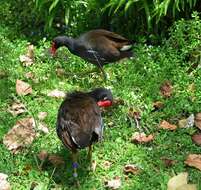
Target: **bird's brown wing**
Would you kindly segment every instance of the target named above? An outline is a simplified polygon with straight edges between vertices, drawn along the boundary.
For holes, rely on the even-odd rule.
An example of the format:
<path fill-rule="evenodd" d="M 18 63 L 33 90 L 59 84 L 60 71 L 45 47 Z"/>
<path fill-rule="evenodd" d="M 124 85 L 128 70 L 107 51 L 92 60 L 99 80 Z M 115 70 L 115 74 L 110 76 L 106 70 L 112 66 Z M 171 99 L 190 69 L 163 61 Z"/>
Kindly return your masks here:
<path fill-rule="evenodd" d="M 90 37 L 94 38 L 102 36 L 104 36 L 113 41 L 121 43 L 128 43 L 129 41 L 129 40 L 122 36 L 113 32 L 108 31 L 103 29 L 96 29 L 98 30 L 93 30 L 90 35 Z"/>
<path fill-rule="evenodd" d="M 79 100 L 75 102 L 71 106 L 68 112 L 65 113 L 65 117 L 62 118 L 61 125 L 61 139 L 66 146 L 70 148 L 69 143 L 69 137 L 78 148 L 83 148 L 89 146 L 91 143 L 92 137 L 94 132 L 100 139 L 100 136 L 102 136 L 102 122 L 99 108 L 98 107 L 93 99 L 89 98 L 90 99 L 79 101 Z"/>

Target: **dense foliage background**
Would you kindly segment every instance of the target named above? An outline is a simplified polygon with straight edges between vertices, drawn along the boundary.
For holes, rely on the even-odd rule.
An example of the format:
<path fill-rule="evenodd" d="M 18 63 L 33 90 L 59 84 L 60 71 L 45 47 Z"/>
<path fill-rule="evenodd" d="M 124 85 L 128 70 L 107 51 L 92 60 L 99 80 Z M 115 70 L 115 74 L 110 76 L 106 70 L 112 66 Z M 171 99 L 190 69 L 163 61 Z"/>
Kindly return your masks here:
<path fill-rule="evenodd" d="M 77 35 L 87 30 L 97 28 L 104 28 L 124 34 L 133 38 L 138 38 L 134 36 L 141 36 L 146 34 L 147 37 L 151 39 L 157 39 L 162 35 L 167 35 L 167 28 L 176 20 L 180 18 L 191 18 L 192 11 L 201 11 L 201 2 L 198 0 L 101 0 L 103 1 L 95 0 L 32 0 L 28 1 L 24 0 L 8 1 L 5 0 L 1 3 L 0 12 L 1 22 L 6 25 L 10 25 L 21 33 L 34 38 L 38 38 L 40 36 L 54 36 L 55 34 L 62 33 Z"/>

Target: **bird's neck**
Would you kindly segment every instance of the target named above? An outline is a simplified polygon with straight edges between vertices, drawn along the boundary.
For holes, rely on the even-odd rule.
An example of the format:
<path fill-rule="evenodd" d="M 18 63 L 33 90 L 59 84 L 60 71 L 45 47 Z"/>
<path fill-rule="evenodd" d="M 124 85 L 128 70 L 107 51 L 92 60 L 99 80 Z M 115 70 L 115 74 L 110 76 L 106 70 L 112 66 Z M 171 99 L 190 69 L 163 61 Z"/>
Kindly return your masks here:
<path fill-rule="evenodd" d="M 63 37 L 62 41 L 61 42 L 60 46 L 65 46 L 71 51 L 75 50 L 74 49 L 74 39 L 69 37 Z"/>

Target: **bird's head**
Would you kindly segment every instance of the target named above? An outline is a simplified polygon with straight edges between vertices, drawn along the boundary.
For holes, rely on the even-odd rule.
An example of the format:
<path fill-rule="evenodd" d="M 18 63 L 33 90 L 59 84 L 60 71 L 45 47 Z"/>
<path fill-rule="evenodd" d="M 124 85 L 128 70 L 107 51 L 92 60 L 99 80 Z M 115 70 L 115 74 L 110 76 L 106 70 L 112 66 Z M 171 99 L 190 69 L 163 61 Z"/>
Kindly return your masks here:
<path fill-rule="evenodd" d="M 54 56 L 55 55 L 58 48 L 62 46 L 67 46 L 65 47 L 71 48 L 72 40 L 72 39 L 65 36 L 59 36 L 55 37 L 52 41 L 52 44 L 50 49 L 50 53 Z"/>
<path fill-rule="evenodd" d="M 110 90 L 105 88 L 97 88 L 95 89 L 89 93 L 96 101 L 98 105 L 98 106 L 103 107 L 108 107 L 112 105 L 113 98 L 112 94 Z"/>

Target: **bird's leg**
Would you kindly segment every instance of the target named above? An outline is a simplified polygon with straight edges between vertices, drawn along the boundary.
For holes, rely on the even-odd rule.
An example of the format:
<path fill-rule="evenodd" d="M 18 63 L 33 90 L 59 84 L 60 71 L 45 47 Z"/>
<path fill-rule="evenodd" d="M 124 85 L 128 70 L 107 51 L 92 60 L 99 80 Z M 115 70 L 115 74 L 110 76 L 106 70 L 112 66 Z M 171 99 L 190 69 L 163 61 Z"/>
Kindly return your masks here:
<path fill-rule="evenodd" d="M 87 157 L 90 162 L 91 165 L 92 159 L 92 149 L 93 149 L 92 145 L 89 145 L 88 149 L 88 153 Z"/>
<path fill-rule="evenodd" d="M 107 81 L 107 76 L 105 71 L 104 70 L 102 66 L 99 66 L 99 68 L 103 75 L 105 81 L 106 79 Z"/>
<path fill-rule="evenodd" d="M 72 158 L 73 164 L 72 162 L 73 172 L 73 176 L 76 182 L 76 184 L 79 188 L 79 182 L 77 178 L 78 176 L 77 171 L 78 165 L 77 160 L 78 152 L 77 151 L 73 151 L 72 154 Z"/>

